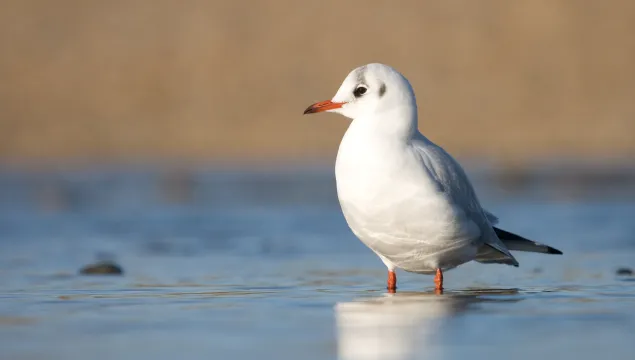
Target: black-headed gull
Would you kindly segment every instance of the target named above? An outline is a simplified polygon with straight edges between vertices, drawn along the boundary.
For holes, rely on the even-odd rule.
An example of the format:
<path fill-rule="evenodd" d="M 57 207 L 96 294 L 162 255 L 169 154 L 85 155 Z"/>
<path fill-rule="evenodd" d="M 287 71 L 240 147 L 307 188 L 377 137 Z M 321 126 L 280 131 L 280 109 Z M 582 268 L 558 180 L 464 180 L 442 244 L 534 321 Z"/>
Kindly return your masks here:
<path fill-rule="evenodd" d="M 396 291 L 396 267 L 413 273 L 435 274 L 436 291 L 443 290 L 443 272 L 473 260 L 483 263 L 498 263 L 519 266 L 510 250 L 555 254 L 562 254 L 559 250 L 524 238 L 515 234 L 496 228 L 497 218 L 482 208 L 468 177 L 457 161 L 442 148 L 431 141 L 419 132 L 416 100 L 412 87 L 406 78 L 392 67 L 381 64 L 368 64 L 352 71 L 346 78 L 332 99 L 314 104 L 305 110 L 305 114 L 327 111 L 338 113 L 353 119 L 340 144 L 335 167 L 337 193 L 344 216 L 353 233 L 367 246 L 376 253 L 388 268 L 388 291 Z"/>

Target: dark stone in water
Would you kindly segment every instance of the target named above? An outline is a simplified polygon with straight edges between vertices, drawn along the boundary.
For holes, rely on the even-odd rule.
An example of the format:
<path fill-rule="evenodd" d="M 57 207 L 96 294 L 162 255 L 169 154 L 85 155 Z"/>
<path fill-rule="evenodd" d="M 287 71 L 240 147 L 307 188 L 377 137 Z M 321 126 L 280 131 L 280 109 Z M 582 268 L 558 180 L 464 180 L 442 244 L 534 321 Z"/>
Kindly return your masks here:
<path fill-rule="evenodd" d="M 635 272 L 631 269 L 626 267 L 621 267 L 616 270 L 616 274 L 620 276 L 632 276 L 634 273 Z"/>
<path fill-rule="evenodd" d="M 83 275 L 122 275 L 123 271 L 122 267 L 115 263 L 110 261 L 103 261 L 92 264 L 86 265 L 80 269 L 79 273 Z"/>

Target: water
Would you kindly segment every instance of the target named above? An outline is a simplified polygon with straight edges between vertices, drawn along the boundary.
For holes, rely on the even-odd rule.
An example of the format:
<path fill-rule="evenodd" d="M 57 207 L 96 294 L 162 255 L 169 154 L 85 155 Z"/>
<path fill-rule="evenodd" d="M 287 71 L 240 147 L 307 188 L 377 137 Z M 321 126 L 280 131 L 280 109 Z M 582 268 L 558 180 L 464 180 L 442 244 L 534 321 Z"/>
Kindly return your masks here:
<path fill-rule="evenodd" d="M 635 268 L 635 185 L 630 175 L 571 178 L 561 182 L 554 171 L 532 171 L 530 176 L 504 176 L 484 167 L 471 170 L 483 203 L 501 218 L 501 227 L 545 242 L 564 251 L 564 257 L 517 253 L 521 266 L 467 264 L 445 274 L 447 293 L 434 296 L 432 277 L 399 272 L 399 293 L 385 294 L 385 266 L 350 233 L 338 207 L 331 170 L 322 168 L 247 172 L 226 170 L 172 171 L 134 168 L 47 172 L 0 170 L 0 359 L 172 359 L 176 358 L 289 359 L 531 359 L 540 358 L 579 359 L 631 359 L 635 350 L 635 277 L 615 274 L 619 267 Z M 124 276 L 79 276 L 80 267 L 100 259 L 112 259 L 124 267 Z"/>

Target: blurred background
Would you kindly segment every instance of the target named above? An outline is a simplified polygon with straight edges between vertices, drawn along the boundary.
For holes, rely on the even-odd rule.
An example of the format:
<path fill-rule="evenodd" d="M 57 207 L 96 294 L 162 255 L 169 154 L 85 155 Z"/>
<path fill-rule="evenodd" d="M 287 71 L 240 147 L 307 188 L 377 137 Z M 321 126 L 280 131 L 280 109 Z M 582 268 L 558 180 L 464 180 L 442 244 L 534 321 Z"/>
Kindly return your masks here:
<path fill-rule="evenodd" d="M 259 160 L 285 159 L 304 162 L 308 158 L 332 160 L 348 120 L 333 115 L 306 119 L 300 114 L 311 102 L 331 98 L 350 69 L 371 62 L 389 63 L 411 79 L 422 112 L 421 130 L 459 156 L 482 157 L 516 163 L 560 156 L 585 159 L 630 158 L 635 151 L 635 40 L 635 3 L 628 1 L 535 0 L 518 3 L 501 0 L 474 1 L 345 1 L 300 2 L 296 1 L 108 1 L 3 1 L 0 16 L 0 125 L 0 155 L 4 161 L 37 163 L 162 161 Z"/>
<path fill-rule="evenodd" d="M 174 1 L 0 0 L 0 358 L 175 358 L 184 354 L 287 359 L 380 359 L 485 357 L 507 359 L 512 350 L 517 358 L 598 359 L 610 347 L 613 358 L 631 359 L 635 326 L 635 236 L 635 2 L 626 0 L 438 1 Z M 417 94 L 421 131 L 460 160 L 475 184 L 483 204 L 501 218 L 501 227 L 564 250 L 562 258 L 518 253 L 521 268 L 468 264 L 445 275 L 451 295 L 429 302 L 430 277 L 399 273 L 406 298 L 384 298 L 385 267 L 348 229 L 337 202 L 333 166 L 338 145 L 350 121 L 338 115 L 301 116 L 308 104 L 331 98 L 350 70 L 372 61 L 393 65 L 410 80 Z M 483 327 L 498 335 L 496 339 L 483 336 Z M 400 346 L 373 346 L 388 339 Z"/>

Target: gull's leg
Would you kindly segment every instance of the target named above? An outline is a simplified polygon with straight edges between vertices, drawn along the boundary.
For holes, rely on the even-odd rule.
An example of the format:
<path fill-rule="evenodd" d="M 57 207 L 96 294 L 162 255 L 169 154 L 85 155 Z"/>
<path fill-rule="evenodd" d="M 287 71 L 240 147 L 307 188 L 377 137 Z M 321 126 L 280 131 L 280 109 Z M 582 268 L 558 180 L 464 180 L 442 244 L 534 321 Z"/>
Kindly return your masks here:
<path fill-rule="evenodd" d="M 388 273 L 387 285 L 387 289 L 389 293 L 394 293 L 396 292 L 396 288 L 397 280 L 396 274 L 393 270 L 389 270 Z"/>
<path fill-rule="evenodd" d="M 443 292 L 443 274 L 441 269 L 437 268 L 436 273 L 435 280 L 434 278 L 435 286 L 435 293 L 440 294 L 444 293 Z"/>
<path fill-rule="evenodd" d="M 396 289 L 397 279 L 395 271 L 396 267 L 390 260 L 379 254 L 377 254 L 382 261 L 384 263 L 388 270 L 387 289 L 389 293 L 395 293 Z"/>

